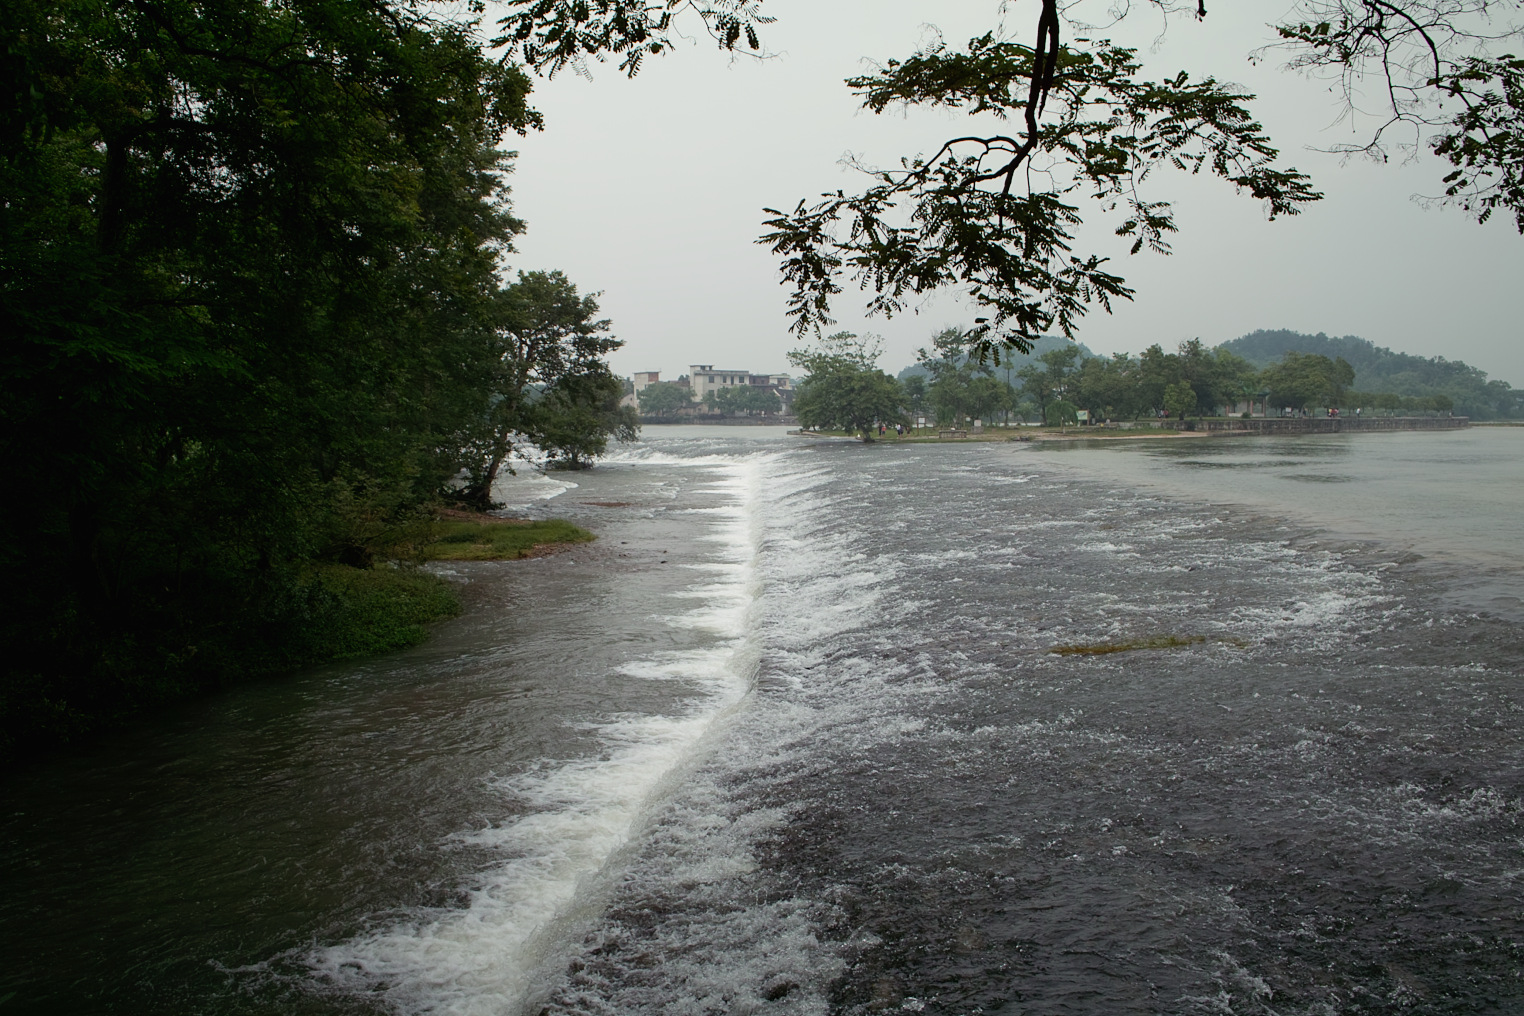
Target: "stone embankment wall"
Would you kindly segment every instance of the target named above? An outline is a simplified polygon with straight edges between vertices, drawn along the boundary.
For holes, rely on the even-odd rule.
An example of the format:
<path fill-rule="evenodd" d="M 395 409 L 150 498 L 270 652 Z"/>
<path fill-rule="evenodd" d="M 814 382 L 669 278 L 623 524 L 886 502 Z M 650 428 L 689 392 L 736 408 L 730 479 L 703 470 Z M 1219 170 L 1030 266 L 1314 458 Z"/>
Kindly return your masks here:
<path fill-rule="evenodd" d="M 1470 425 L 1467 417 L 1441 417 L 1335 417 L 1282 418 L 1276 417 L 1243 419 L 1239 418 L 1208 418 L 1184 421 L 1176 427 L 1187 430 L 1203 430 L 1216 434 L 1248 433 L 1253 434 L 1296 434 L 1459 429 Z"/>

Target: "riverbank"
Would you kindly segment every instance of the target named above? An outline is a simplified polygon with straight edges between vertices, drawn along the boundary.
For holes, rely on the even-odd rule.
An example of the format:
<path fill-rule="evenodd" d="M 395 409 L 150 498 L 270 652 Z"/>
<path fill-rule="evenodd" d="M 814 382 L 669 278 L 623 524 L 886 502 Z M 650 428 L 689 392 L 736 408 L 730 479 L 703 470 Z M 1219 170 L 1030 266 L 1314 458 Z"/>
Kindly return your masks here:
<path fill-rule="evenodd" d="M 515 519 L 442 508 L 419 526 L 379 534 L 363 552 L 364 565 L 324 562 L 281 576 L 272 574 L 261 589 L 208 591 L 203 598 L 221 605 L 210 619 L 188 613 L 167 621 L 156 616 L 135 624 L 129 613 L 117 630 L 94 632 L 90 645 L 47 660 L 9 661 L 0 687 L 0 762 L 76 746 L 134 723 L 168 704 L 244 682 L 316 665 L 398 651 L 425 642 L 434 623 L 458 615 L 462 608 L 455 584 L 428 569 L 429 561 L 506 561 L 547 556 L 595 539 L 594 534 L 561 519 Z"/>
<path fill-rule="evenodd" d="M 937 431 L 930 429 L 898 435 L 892 431 L 882 436 L 874 435 L 871 440 L 879 442 L 912 444 L 989 443 L 1089 440 L 1172 440 L 1182 438 L 1206 437 L 1206 433 L 1153 427 L 1130 429 L 1073 426 L 1057 427 L 1022 426 L 1009 428 L 989 428 L 976 432 L 959 432 L 957 437 L 941 437 Z M 797 431 L 789 431 L 789 436 L 799 437 L 859 440 L 858 434 L 841 431 Z"/>
<path fill-rule="evenodd" d="M 1248 434 L 1271 435 L 1410 431 L 1441 431 L 1465 429 L 1470 421 L 1465 417 L 1325 417 L 1205 418 L 1181 421 L 1180 429 L 1202 431 L 1214 434 Z"/>
<path fill-rule="evenodd" d="M 0 1011 L 13 1015 L 112 1011 L 180 1015 L 661 1012 L 692 1005 L 751 1012 L 996 1011 L 1016 997 L 1032 1012 L 1200 1012 L 1203 998 L 1244 1013 L 1274 993 L 1277 1011 L 1399 1011 L 1420 992 L 1432 1012 L 1520 1010 L 1517 774 L 1520 659 L 1516 625 L 1471 605 L 1501 578 L 1453 555 L 1457 540 L 1517 562 L 1523 429 L 1203 441 L 1076 441 L 848 449 L 754 430 L 692 427 L 621 447 L 554 498 L 515 503 L 510 515 L 553 510 L 601 537 L 553 560 L 451 564 L 465 610 L 416 649 L 256 682 L 151 717 L 110 741 L 0 786 Z"/>
<path fill-rule="evenodd" d="M 952 431 L 929 428 L 900 435 L 893 432 L 872 436 L 871 441 L 915 443 L 1169 439 L 1240 435 L 1289 435 L 1415 431 L 1453 431 L 1472 426 L 1467 417 L 1269 417 L 1243 418 L 1203 417 L 1176 421 L 1151 422 L 1143 424 L 1050 427 L 1046 426 L 987 427 L 976 431 Z M 857 438 L 857 434 L 840 431 L 796 431 L 789 432 L 790 436 L 813 437 Z"/>
<path fill-rule="evenodd" d="M 423 561 L 496 561 L 548 556 L 568 550 L 577 544 L 591 541 L 596 538 L 592 533 L 561 519 L 535 520 L 503 517 L 453 510 L 442 510 L 435 522 L 431 540 L 419 550 Z"/>

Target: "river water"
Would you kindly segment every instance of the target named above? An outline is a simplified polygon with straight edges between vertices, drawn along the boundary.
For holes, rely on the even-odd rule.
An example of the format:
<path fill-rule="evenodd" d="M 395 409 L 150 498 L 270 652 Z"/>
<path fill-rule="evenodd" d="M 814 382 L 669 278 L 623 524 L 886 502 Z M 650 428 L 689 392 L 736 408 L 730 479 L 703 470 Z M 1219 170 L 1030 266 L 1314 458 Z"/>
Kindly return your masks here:
<path fill-rule="evenodd" d="M 790 438 L 775 430 L 654 428 L 595 470 L 567 478 L 515 477 L 503 490 L 522 514 L 568 516 L 600 533 L 599 542 L 547 560 L 452 565 L 468 609 L 415 651 L 308 671 L 194 703 L 81 754 L 12 774 L 0 791 L 0 1013 L 310 1014 L 833 1013 L 1184 1014 L 1513 1013 L 1524 1011 L 1524 649 L 1518 628 L 1524 575 L 1524 430 L 1070 444 L 869 445 Z"/>

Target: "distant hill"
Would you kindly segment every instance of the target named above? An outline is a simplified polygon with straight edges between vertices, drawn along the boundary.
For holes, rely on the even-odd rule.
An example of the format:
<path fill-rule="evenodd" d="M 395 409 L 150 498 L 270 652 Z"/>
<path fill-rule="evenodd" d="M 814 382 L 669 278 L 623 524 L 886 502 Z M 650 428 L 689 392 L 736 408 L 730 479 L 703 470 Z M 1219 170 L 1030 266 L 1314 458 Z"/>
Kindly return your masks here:
<path fill-rule="evenodd" d="M 1009 355 L 1009 361 L 1013 369 L 1019 369 L 1038 356 L 1048 351 L 1074 345 L 1079 347 L 1081 360 L 1097 356 L 1082 343 L 1072 343 L 1068 340 L 1058 336 L 1042 336 L 1036 341 L 1032 354 L 1002 353 L 1002 373 Z M 903 381 L 912 376 L 927 376 L 927 370 L 918 363 L 914 363 L 900 370 L 896 378 Z"/>
<path fill-rule="evenodd" d="M 1439 357 L 1427 358 L 1393 351 L 1356 336 L 1331 337 L 1325 334 L 1309 335 L 1286 330 L 1260 330 L 1221 344 L 1218 348 L 1228 350 L 1263 368 L 1290 351 L 1344 358 L 1355 370 L 1354 389 L 1369 393 L 1392 393 L 1408 396 L 1448 395 L 1454 402 L 1454 413 L 1480 420 L 1522 415 L 1518 396 L 1505 381 L 1489 381 L 1485 372 L 1460 361 Z"/>

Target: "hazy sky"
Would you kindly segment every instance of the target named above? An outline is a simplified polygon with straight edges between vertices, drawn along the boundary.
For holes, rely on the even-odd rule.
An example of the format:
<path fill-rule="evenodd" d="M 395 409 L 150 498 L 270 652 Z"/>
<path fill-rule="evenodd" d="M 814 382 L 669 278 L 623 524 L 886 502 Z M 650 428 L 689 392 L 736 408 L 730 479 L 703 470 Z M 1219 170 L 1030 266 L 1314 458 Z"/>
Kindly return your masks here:
<path fill-rule="evenodd" d="M 965 116 L 861 112 L 842 80 L 888 58 L 907 56 L 938 31 L 956 45 L 998 23 L 996 0 L 765 0 L 763 10 L 778 18 L 763 34 L 771 59 L 729 58 L 701 34 L 627 81 L 614 64 L 592 65 L 592 81 L 567 72 L 539 84 L 532 101 L 547 119 L 545 132 L 509 141 L 520 153 L 512 181 L 514 209 L 530 226 L 511 262 L 515 269 L 561 269 L 586 292 L 602 291 L 602 307 L 626 345 L 611 358 L 617 373 L 656 369 L 673 378 L 693 362 L 763 372 L 789 371 L 785 353 L 800 343 L 789 333 L 776 261 L 756 240 L 766 207 L 788 208 L 825 190 L 862 188 L 861 175 L 841 165 L 848 152 L 873 165 L 931 150 L 976 122 Z M 1165 26 L 1145 4 L 1106 36 L 1141 48 L 1147 74 L 1155 79 L 1182 70 L 1243 84 L 1260 97 L 1252 107 L 1283 152 L 1283 162 L 1308 172 L 1327 197 L 1299 216 L 1267 223 L 1260 204 L 1217 179 L 1161 176 L 1152 196 L 1175 201 L 1179 229 L 1172 256 L 1127 255 L 1125 245 L 1098 228 L 1082 234 L 1075 250 L 1115 254 L 1114 267 L 1138 292 L 1134 301 L 1088 315 L 1077 336 L 1096 352 L 1139 351 L 1156 341 L 1167 348 L 1194 336 L 1212 345 L 1262 327 L 1357 335 L 1400 351 L 1465 360 L 1516 386 L 1524 386 L 1524 243 L 1506 214 L 1481 227 L 1456 208 L 1425 208 L 1414 196 L 1439 193 L 1444 164 L 1428 153 L 1407 165 L 1349 161 L 1316 151 L 1365 136 L 1336 120 L 1338 109 L 1328 85 L 1283 71 L 1277 58 L 1252 66 L 1247 54 L 1268 41 L 1281 4 L 1210 5 L 1206 22 L 1180 17 Z M 884 335 L 883 367 L 897 372 L 938 328 L 971 318 L 954 297 L 939 297 L 895 320 L 863 319 L 861 295 L 849 289 L 835 305 L 838 327 Z M 1017 1 L 1007 16 L 1026 40 L 1034 3 Z"/>

